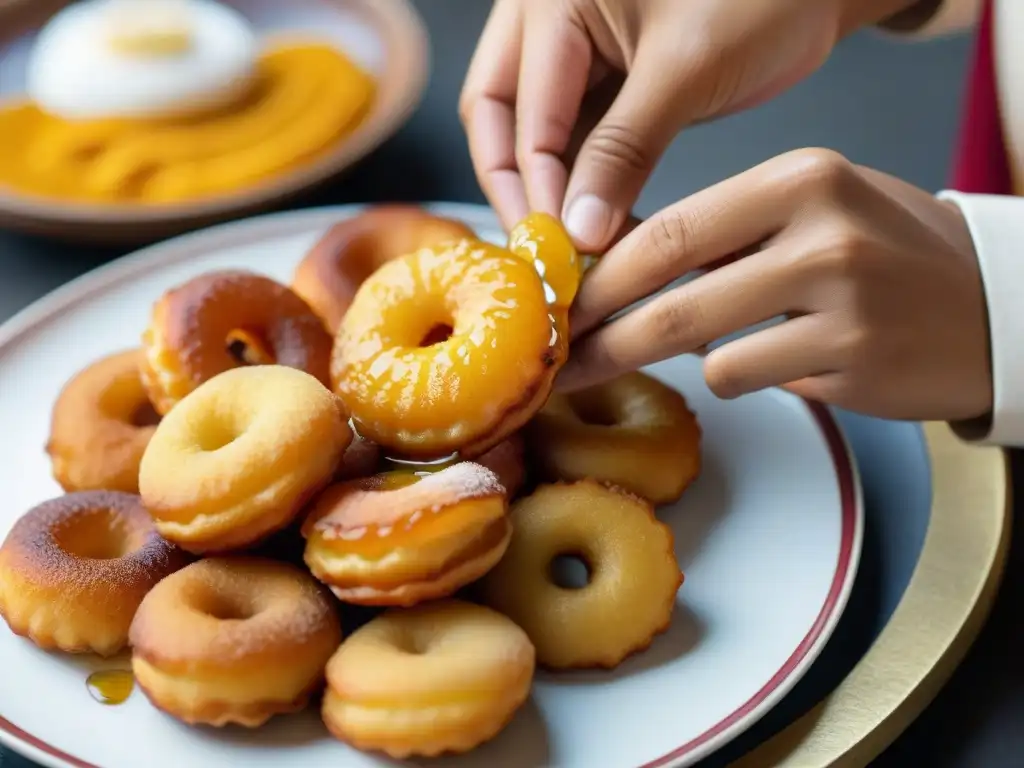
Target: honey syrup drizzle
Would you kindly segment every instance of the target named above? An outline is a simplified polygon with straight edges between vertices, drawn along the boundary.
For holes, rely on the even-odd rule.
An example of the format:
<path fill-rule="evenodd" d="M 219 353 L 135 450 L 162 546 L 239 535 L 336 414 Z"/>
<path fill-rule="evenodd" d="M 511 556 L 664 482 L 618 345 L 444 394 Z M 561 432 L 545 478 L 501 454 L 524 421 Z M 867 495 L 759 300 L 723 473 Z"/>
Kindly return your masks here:
<path fill-rule="evenodd" d="M 119 705 L 125 702 L 133 692 L 135 684 L 134 677 L 129 670 L 112 669 L 98 671 L 91 673 L 86 680 L 86 687 L 91 697 L 96 701 L 104 705 Z"/>

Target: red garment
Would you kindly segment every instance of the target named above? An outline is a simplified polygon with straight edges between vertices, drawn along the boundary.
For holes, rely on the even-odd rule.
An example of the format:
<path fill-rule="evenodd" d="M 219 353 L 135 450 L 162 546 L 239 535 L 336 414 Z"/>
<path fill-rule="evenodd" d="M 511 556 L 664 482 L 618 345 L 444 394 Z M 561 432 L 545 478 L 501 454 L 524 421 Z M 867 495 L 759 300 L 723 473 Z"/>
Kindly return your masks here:
<path fill-rule="evenodd" d="M 1013 194 L 1013 186 L 1002 124 L 996 86 L 993 25 L 993 1 L 985 0 L 977 32 L 974 55 L 967 87 L 965 110 L 951 184 L 951 188 L 967 193 Z"/>

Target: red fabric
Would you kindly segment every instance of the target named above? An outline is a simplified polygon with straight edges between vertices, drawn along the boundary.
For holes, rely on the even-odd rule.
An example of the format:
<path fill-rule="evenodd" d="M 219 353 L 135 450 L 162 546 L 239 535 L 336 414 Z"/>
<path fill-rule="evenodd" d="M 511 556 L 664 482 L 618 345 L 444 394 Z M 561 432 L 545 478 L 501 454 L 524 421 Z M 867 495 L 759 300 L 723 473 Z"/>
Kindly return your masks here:
<path fill-rule="evenodd" d="M 966 95 L 965 112 L 961 128 L 951 187 L 960 191 L 969 193 L 1012 194 L 1013 190 L 1009 161 L 1002 128 L 996 85 L 993 30 L 993 1 L 985 0 L 980 19 Z"/>

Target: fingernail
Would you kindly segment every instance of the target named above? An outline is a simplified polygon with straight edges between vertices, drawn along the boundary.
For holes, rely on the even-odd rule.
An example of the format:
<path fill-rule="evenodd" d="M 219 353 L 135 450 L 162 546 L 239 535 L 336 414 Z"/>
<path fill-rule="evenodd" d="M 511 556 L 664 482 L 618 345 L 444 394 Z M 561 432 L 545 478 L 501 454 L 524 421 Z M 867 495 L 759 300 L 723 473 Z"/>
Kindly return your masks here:
<path fill-rule="evenodd" d="M 576 197 L 566 209 L 564 223 L 570 235 L 581 245 L 597 248 L 604 244 L 612 224 L 613 214 L 611 206 L 605 201 L 593 194 L 583 194 Z"/>

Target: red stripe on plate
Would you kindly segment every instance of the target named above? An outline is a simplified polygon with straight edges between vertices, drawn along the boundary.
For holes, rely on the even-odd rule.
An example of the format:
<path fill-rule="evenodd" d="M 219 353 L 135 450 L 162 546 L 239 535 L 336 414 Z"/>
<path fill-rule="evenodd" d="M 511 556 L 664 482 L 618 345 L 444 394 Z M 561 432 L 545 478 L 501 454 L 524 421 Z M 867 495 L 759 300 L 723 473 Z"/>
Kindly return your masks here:
<path fill-rule="evenodd" d="M 765 685 L 745 703 L 721 721 L 690 741 L 670 752 L 644 764 L 638 768 L 663 768 L 692 753 L 746 718 L 792 676 L 819 640 L 830 621 L 834 618 L 853 563 L 853 554 L 858 518 L 856 479 L 845 442 L 833 416 L 826 406 L 808 401 L 807 405 L 822 432 L 833 460 L 839 484 L 841 511 L 841 535 L 840 550 L 832 583 L 821 610 L 811 628 L 789 658 Z"/>

